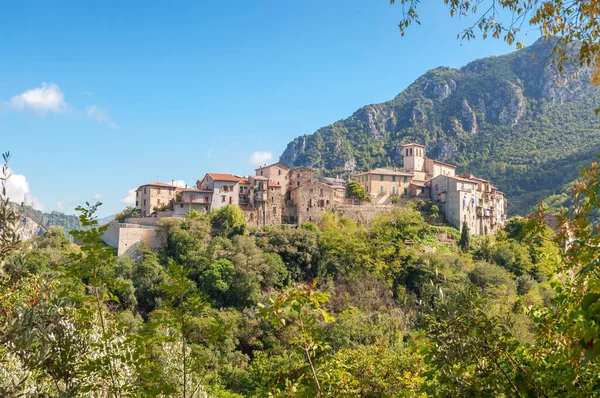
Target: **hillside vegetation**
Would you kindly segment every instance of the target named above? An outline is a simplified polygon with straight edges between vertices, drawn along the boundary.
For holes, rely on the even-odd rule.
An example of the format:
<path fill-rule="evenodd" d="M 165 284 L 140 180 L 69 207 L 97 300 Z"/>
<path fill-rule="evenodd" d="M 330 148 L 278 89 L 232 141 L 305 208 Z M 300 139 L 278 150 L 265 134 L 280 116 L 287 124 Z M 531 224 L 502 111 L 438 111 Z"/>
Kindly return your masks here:
<path fill-rule="evenodd" d="M 540 200 L 554 194 L 553 202 L 565 203 L 565 185 L 577 178 L 577 170 L 589 164 L 600 151 L 600 121 L 593 112 L 600 106 L 600 90 L 589 83 L 590 69 L 579 70 L 574 80 L 562 79 L 555 73 L 549 57 L 552 44 L 540 38 L 534 45 L 507 55 L 476 60 L 459 69 L 440 67 L 427 72 L 391 101 L 363 107 L 348 118 L 319 129 L 315 133 L 297 138 L 289 143 L 279 160 L 293 166 L 311 166 L 327 174 L 349 173 L 381 166 L 402 166 L 400 144 L 415 141 L 428 146 L 428 157 L 456 164 L 460 171 L 470 172 L 493 181 L 509 198 L 510 214 L 521 214 L 531 211 Z M 565 76 L 575 76 L 574 71 L 567 66 Z"/>

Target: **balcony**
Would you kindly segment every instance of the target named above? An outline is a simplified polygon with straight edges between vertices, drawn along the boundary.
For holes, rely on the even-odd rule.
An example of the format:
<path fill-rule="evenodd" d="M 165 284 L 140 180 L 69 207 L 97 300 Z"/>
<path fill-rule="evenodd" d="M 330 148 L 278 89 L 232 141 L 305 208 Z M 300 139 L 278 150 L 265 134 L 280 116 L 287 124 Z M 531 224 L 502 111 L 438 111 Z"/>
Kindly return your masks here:
<path fill-rule="evenodd" d="M 264 191 L 257 191 L 255 194 L 255 201 L 257 201 L 262 202 L 267 201 L 267 193 Z"/>

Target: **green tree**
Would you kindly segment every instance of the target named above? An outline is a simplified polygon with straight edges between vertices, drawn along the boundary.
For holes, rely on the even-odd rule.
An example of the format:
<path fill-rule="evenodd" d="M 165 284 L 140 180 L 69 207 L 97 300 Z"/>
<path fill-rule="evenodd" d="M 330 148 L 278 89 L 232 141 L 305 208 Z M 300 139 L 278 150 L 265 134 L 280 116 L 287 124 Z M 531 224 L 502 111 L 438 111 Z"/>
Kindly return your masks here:
<path fill-rule="evenodd" d="M 317 320 L 321 319 L 326 323 L 336 321 L 322 306 L 328 301 L 329 293 L 316 291 L 313 286 L 305 286 L 298 288 L 292 288 L 270 297 L 267 305 L 259 304 L 260 309 L 258 316 L 268 320 L 276 327 L 284 326 L 290 323 L 295 324 L 298 328 L 290 343 L 301 351 L 307 361 L 314 386 L 314 395 L 320 398 L 322 392 L 315 362 L 316 355 L 320 351 L 327 351 L 330 347 L 320 340 L 318 336 L 319 326 Z"/>
<path fill-rule="evenodd" d="M 370 196 L 366 194 L 364 186 L 355 181 L 351 181 L 347 183 L 346 188 L 347 195 L 351 198 L 363 201 L 370 201 Z"/>
<path fill-rule="evenodd" d="M 464 251 L 462 252 L 468 252 L 470 249 L 470 233 L 469 228 L 466 222 L 464 222 L 461 231 L 461 235 L 460 239 L 458 243 L 459 247 Z"/>
<path fill-rule="evenodd" d="M 246 222 L 242 211 L 240 207 L 236 205 L 226 205 L 221 208 L 211 215 L 211 223 L 213 227 L 230 237 L 234 235 L 241 235 L 245 234 L 246 228 Z"/>
<path fill-rule="evenodd" d="M 18 232 L 21 223 L 22 207 L 12 205 L 10 199 L 7 195 L 7 184 L 10 177 L 8 166 L 8 162 L 10 158 L 10 152 L 2 153 L 3 161 L 2 172 L 0 176 L 0 266 L 8 254 L 15 251 L 20 243 L 20 238 Z"/>

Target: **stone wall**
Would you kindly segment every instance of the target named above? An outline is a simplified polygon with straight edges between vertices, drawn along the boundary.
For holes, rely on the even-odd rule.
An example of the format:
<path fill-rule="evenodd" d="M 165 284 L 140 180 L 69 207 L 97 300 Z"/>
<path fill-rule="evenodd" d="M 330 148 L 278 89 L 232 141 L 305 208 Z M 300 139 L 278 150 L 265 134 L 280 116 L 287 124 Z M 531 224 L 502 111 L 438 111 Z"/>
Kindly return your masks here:
<path fill-rule="evenodd" d="M 357 222 L 359 225 L 368 226 L 375 217 L 380 214 L 388 213 L 396 206 L 392 205 L 374 205 L 370 204 L 356 205 L 347 205 L 337 205 L 334 212 L 341 216 L 345 216 L 350 218 Z"/>
<path fill-rule="evenodd" d="M 125 221 L 126 224 L 144 225 L 149 226 L 156 226 L 160 220 L 160 218 L 156 217 L 138 217 L 134 218 L 126 218 Z"/>
<path fill-rule="evenodd" d="M 117 249 L 117 255 L 121 256 L 125 255 L 134 256 L 137 249 L 143 242 L 153 249 L 157 249 L 163 246 L 166 242 L 166 237 L 162 230 L 155 226 L 140 225 L 138 224 L 118 223 L 113 221 L 104 235 L 102 236 L 102 240 L 108 245 Z"/>

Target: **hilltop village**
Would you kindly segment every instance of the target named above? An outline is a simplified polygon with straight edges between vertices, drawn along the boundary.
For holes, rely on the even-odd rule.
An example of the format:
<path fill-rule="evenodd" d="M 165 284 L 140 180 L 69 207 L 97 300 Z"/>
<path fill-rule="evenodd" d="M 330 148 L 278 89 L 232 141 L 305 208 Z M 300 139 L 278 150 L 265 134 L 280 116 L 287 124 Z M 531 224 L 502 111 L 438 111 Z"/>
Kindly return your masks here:
<path fill-rule="evenodd" d="M 192 187 L 181 188 L 171 184 L 156 182 L 141 185 L 136 191 L 136 207 L 141 218 L 154 217 L 183 217 L 187 212 L 194 210 L 204 213 L 229 205 L 238 205 L 243 210 L 247 222 L 259 227 L 284 224 L 299 225 L 304 222 L 319 221 L 322 212 L 327 211 L 342 214 L 363 222 L 372 214 L 389 210 L 391 206 L 402 205 L 409 201 L 429 199 L 439 207 L 448 222 L 460 230 L 465 222 L 472 234 L 485 235 L 494 232 L 503 225 L 507 217 L 507 202 L 504 194 L 496 189 L 491 182 L 468 174 L 457 174 L 455 166 L 426 157 L 426 146 L 414 143 L 402 145 L 404 169 L 378 168 L 354 175 L 353 180 L 363 186 L 370 200 L 358 200 L 348 196 L 346 190 L 347 181 L 337 178 L 316 179 L 312 169 L 305 167 L 291 168 L 280 162 L 260 167 L 255 170 L 255 175 L 246 177 L 221 173 L 208 173 Z"/>

